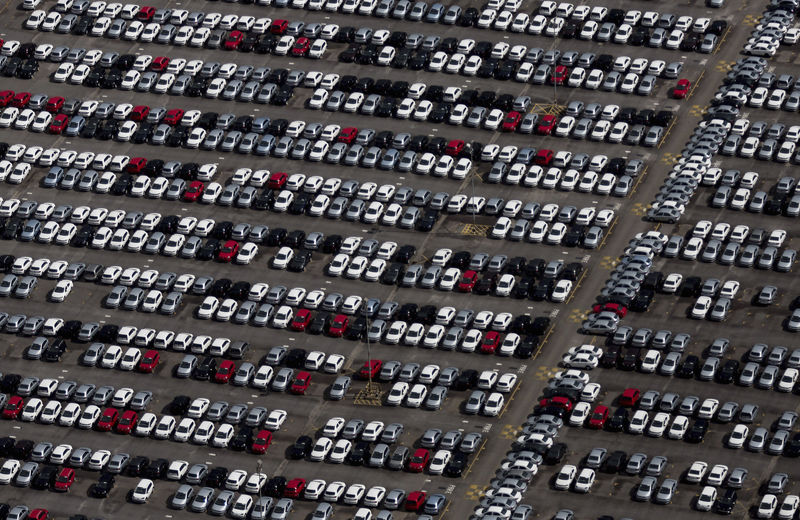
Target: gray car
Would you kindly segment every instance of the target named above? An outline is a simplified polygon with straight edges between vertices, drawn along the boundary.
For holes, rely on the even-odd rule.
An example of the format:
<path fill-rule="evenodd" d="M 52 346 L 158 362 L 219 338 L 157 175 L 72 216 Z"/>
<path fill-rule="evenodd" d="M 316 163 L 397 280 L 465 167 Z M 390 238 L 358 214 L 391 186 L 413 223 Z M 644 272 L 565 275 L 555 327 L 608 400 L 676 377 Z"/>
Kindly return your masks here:
<path fill-rule="evenodd" d="M 293 500 L 288 498 L 281 498 L 275 505 L 272 512 L 271 520 L 286 520 L 289 516 L 289 515 L 293 510 Z"/>
<path fill-rule="evenodd" d="M 674 496 L 677 489 L 677 481 L 674 479 L 665 479 L 662 483 L 657 492 L 654 498 L 655 503 L 664 505 L 669 504 L 672 500 Z"/>
<path fill-rule="evenodd" d="M 645 476 L 635 489 L 634 500 L 643 502 L 650 501 L 657 487 L 657 479 L 652 476 Z"/>
<path fill-rule="evenodd" d="M 176 491 L 170 500 L 169 505 L 170 508 L 182 510 L 189 506 L 194 495 L 194 489 L 189 484 L 182 484 Z"/>

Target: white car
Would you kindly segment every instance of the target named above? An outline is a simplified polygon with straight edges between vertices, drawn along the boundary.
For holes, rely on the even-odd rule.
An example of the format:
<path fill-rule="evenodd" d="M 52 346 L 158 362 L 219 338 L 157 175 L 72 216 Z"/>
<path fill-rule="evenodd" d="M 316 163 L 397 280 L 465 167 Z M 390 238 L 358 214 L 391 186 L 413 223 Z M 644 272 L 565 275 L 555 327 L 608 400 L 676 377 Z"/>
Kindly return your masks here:
<path fill-rule="evenodd" d="M 646 427 L 649 421 L 649 415 L 646 411 L 642 410 L 637 410 L 633 415 L 628 425 L 628 433 L 635 434 L 643 434 Z"/>
<path fill-rule="evenodd" d="M 668 432 L 669 439 L 682 440 L 688 428 L 689 424 L 689 420 L 686 416 L 678 415 L 673 420 Z"/>
<path fill-rule="evenodd" d="M 647 435 L 654 437 L 662 437 L 669 423 L 670 417 L 669 413 L 662 412 L 658 412 L 653 418 L 650 422 L 649 426 L 647 430 Z"/>
<path fill-rule="evenodd" d="M 713 300 L 708 296 L 699 296 L 692 308 L 690 313 L 690 317 L 694 319 L 705 319 L 713 304 Z"/>
<path fill-rule="evenodd" d="M 584 468 L 580 473 L 574 483 L 573 487 L 574 491 L 582 493 L 586 493 L 590 492 L 592 486 L 593 486 L 596 476 L 595 470 L 588 468 Z"/>
<path fill-rule="evenodd" d="M 563 466 L 555 478 L 553 485 L 554 488 L 558 490 L 568 490 L 571 486 L 577 475 L 577 469 L 575 465 L 567 465 Z"/>
<path fill-rule="evenodd" d="M 152 480 L 146 479 L 141 479 L 137 485 L 132 492 L 131 497 L 131 501 L 135 503 L 146 503 L 151 496 L 154 489 L 154 484 Z"/>
<path fill-rule="evenodd" d="M 730 435 L 728 437 L 727 443 L 728 447 L 735 449 L 739 449 L 743 447 L 746 440 L 747 440 L 749 433 L 749 428 L 744 424 L 737 424 L 734 428 Z"/>
<path fill-rule="evenodd" d="M 697 498 L 695 504 L 695 508 L 699 511 L 710 511 L 717 497 L 717 491 L 715 487 L 711 486 L 705 486 L 700 493 Z"/>
<path fill-rule="evenodd" d="M 570 413 L 569 421 L 570 425 L 575 426 L 583 426 L 588 418 L 591 412 L 591 405 L 587 402 L 580 402 L 576 403 L 571 414 Z"/>

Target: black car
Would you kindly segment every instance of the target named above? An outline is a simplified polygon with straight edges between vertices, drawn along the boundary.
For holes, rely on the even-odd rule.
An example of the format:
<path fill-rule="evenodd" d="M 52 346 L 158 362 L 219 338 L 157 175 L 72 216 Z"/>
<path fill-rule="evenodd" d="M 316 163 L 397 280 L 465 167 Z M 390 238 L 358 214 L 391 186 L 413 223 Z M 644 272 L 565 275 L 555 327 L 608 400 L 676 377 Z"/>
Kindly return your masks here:
<path fill-rule="evenodd" d="M 695 355 L 689 355 L 682 363 L 678 369 L 677 376 L 683 378 L 693 378 L 695 375 L 700 364 L 699 358 Z"/>
<path fill-rule="evenodd" d="M 206 478 L 205 482 L 207 486 L 214 487 L 220 487 L 224 484 L 226 479 L 228 475 L 228 468 L 221 466 L 217 466 L 210 470 Z"/>
<path fill-rule="evenodd" d="M 0 455 L 7 457 L 11 452 L 15 444 L 15 439 L 11 437 L 4 437 L 0 439 Z"/>
<path fill-rule="evenodd" d="M 309 324 L 306 328 L 306 332 L 310 334 L 317 335 L 324 333 L 328 328 L 333 317 L 331 313 L 319 312 L 314 316 Z"/>
<path fill-rule="evenodd" d="M 706 419 L 696 419 L 686 434 L 685 438 L 687 442 L 694 443 L 698 443 L 702 442 L 708 429 L 709 425 L 709 421 Z"/>
<path fill-rule="evenodd" d="M 24 439 L 22 440 L 17 440 L 13 447 L 10 451 L 10 456 L 16 459 L 21 460 L 28 459 L 32 453 L 35 443 L 30 440 Z"/>
<path fill-rule="evenodd" d="M 196 259 L 208 261 L 216 258 L 220 250 L 221 250 L 222 244 L 218 239 L 211 238 L 201 247 L 197 254 Z"/>
<path fill-rule="evenodd" d="M 343 236 L 336 234 L 327 236 L 323 242 L 322 247 L 322 252 L 326 254 L 336 254 L 340 250 L 343 240 Z"/>
<path fill-rule="evenodd" d="M 497 274 L 491 273 L 481 278 L 475 285 L 473 289 L 473 292 L 480 295 L 485 295 L 491 293 L 493 293 L 496 289 L 498 278 Z"/>
<path fill-rule="evenodd" d="M 723 495 L 715 500 L 713 507 L 714 512 L 719 514 L 730 515 L 737 502 L 738 497 L 736 489 L 726 489 Z"/>
<path fill-rule="evenodd" d="M 169 461 L 164 458 L 159 458 L 150 462 L 150 464 L 144 469 L 143 473 L 144 477 L 151 479 L 159 479 L 164 478 L 169 465 Z"/>
<path fill-rule="evenodd" d="M 531 358 L 533 354 L 539 346 L 541 340 L 539 336 L 530 335 L 525 337 L 517 348 L 514 352 L 514 357 L 521 359 L 527 359 Z"/>
<path fill-rule="evenodd" d="M 242 300 L 246 299 L 251 287 L 251 283 L 244 281 L 239 281 L 234 283 L 227 292 L 226 296 L 233 299 Z"/>
<path fill-rule="evenodd" d="M 345 333 L 345 337 L 351 340 L 361 340 L 364 336 L 367 329 L 367 325 L 366 318 L 362 316 L 363 317 L 358 317 L 355 321 L 351 322 L 347 329 Z"/>
<path fill-rule="evenodd" d="M 59 362 L 66 350 L 66 344 L 63 339 L 59 339 L 48 347 L 42 355 L 42 359 L 47 362 Z"/>
<path fill-rule="evenodd" d="M 139 477 L 143 475 L 144 469 L 148 467 L 150 462 L 148 457 L 142 456 L 136 456 L 131 459 L 126 468 L 127 475 L 131 477 Z"/>
<path fill-rule="evenodd" d="M 104 498 L 108 496 L 115 484 L 115 475 L 105 472 L 101 474 L 101 475 L 97 483 L 93 484 L 91 491 L 92 495 L 98 498 Z"/>
<path fill-rule="evenodd" d="M 194 379 L 206 381 L 211 379 L 215 375 L 217 366 L 217 359 L 211 356 L 207 356 L 195 370 L 193 375 Z"/>
<path fill-rule="evenodd" d="M 732 359 L 725 362 L 720 370 L 717 374 L 717 379 L 719 383 L 728 384 L 732 382 L 739 372 L 740 362 Z"/>
<path fill-rule="evenodd" d="M 543 455 L 543 463 L 550 465 L 554 465 L 560 463 L 565 456 L 567 452 L 567 444 L 559 442 L 550 447 Z"/>
<path fill-rule="evenodd" d="M 273 228 L 269 233 L 266 240 L 266 244 L 269 246 L 283 246 L 287 236 L 289 232 L 284 228 Z"/>
<path fill-rule="evenodd" d="M 395 285 L 401 280 L 404 273 L 403 264 L 396 262 L 391 263 L 381 276 L 380 281 L 382 284 L 389 285 Z"/>
<path fill-rule="evenodd" d="M 11 394 L 11 393 L 15 393 L 21 381 L 22 376 L 14 373 L 6 374 L 0 380 L 0 391 Z M 0 456 L 4 456 L 8 454 L 3 449 L 3 439 L 0 439 Z M 9 438 L 4 438 L 11 440 L 13 445 L 13 439 Z"/>
<path fill-rule="evenodd" d="M 371 446 L 369 442 L 365 441 L 358 441 L 353 447 L 351 451 L 346 458 L 346 463 L 359 466 L 362 465 L 368 457 L 371 451 Z"/>
<path fill-rule="evenodd" d="M 313 447 L 314 442 L 312 438 L 304 435 L 298 438 L 294 444 L 288 448 L 288 458 L 296 460 L 302 459 L 310 454 Z"/>
<path fill-rule="evenodd" d="M 416 252 L 416 247 L 411 245 L 404 245 L 398 249 L 395 255 L 394 260 L 405 264 L 409 263 L 412 258 Z"/>
<path fill-rule="evenodd" d="M 234 437 L 230 444 L 231 449 L 238 451 L 242 451 L 252 444 L 253 438 L 253 428 L 245 426 L 244 425 Z"/>
<path fill-rule="evenodd" d="M 36 476 L 31 483 L 31 487 L 34 489 L 43 490 L 49 489 L 53 484 L 60 469 L 59 467 L 51 465 L 45 465 Z"/>
<path fill-rule="evenodd" d="M 189 407 L 191 402 L 191 398 L 187 396 L 183 395 L 175 396 L 169 406 L 170 413 L 177 416 L 181 416 L 187 413 Z"/>
<path fill-rule="evenodd" d="M 293 348 L 288 352 L 284 361 L 287 367 L 292 368 L 300 368 L 304 366 L 305 360 L 308 354 L 305 349 L 297 348 Z"/>
<path fill-rule="evenodd" d="M 293 272 L 304 272 L 306 268 L 311 261 L 312 257 L 312 252 L 310 251 L 305 250 L 297 252 L 287 266 L 287 270 Z"/>
<path fill-rule="evenodd" d="M 602 367 L 607 368 L 614 368 L 617 364 L 619 357 L 620 353 L 620 349 L 615 346 L 609 346 L 604 352 L 600 359 L 599 363 Z"/>
<path fill-rule="evenodd" d="M 800 433 L 795 433 L 789 442 L 788 442 L 783 455 L 790 457 L 796 457 L 800 456 Z"/>
<path fill-rule="evenodd" d="M 629 417 L 629 412 L 627 408 L 619 407 L 615 412 L 608 420 L 606 423 L 606 430 L 614 432 L 619 432 L 624 430 L 628 423 Z"/>
<path fill-rule="evenodd" d="M 603 463 L 601 470 L 607 473 L 618 473 L 621 469 L 625 467 L 627 460 L 627 455 L 625 451 L 617 450 L 612 453 Z"/>
<path fill-rule="evenodd" d="M 462 372 L 455 380 L 452 385 L 453 389 L 459 391 L 464 391 L 474 387 L 477 383 L 479 375 L 477 371 L 472 369 L 467 369 Z"/>
<path fill-rule="evenodd" d="M 264 489 L 266 494 L 270 496 L 277 497 L 282 497 L 287 483 L 287 479 L 281 476 L 277 476 L 270 479 L 267 483 Z"/>
<path fill-rule="evenodd" d="M 639 358 L 637 352 L 633 350 L 627 350 L 622 356 L 619 363 L 619 368 L 622 370 L 631 371 L 636 369 L 638 365 Z"/>
<path fill-rule="evenodd" d="M 464 453 L 456 451 L 453 455 L 444 470 L 444 474 L 449 477 L 457 478 L 461 477 L 467 466 L 468 456 Z"/>

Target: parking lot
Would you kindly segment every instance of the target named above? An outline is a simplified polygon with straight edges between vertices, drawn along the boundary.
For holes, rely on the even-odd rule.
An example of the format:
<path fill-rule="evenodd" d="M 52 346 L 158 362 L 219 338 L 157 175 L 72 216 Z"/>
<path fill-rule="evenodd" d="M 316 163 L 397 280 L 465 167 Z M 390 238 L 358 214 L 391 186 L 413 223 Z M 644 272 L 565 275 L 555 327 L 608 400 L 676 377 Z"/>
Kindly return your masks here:
<path fill-rule="evenodd" d="M 480 151 L 499 145 L 493 156 L 472 155 L 468 173 L 461 178 L 418 171 L 418 162 L 407 170 L 189 147 L 182 141 L 175 146 L 0 127 L 0 142 L 217 167 L 216 174 L 204 183 L 233 184 L 234 175 L 243 168 L 390 186 L 392 193 L 407 186 L 411 193 L 446 194 L 445 202 L 460 194 L 500 208 L 495 212 L 431 206 L 410 198 L 397 206 L 404 215 L 412 207 L 431 218 L 430 227 L 415 219 L 410 225 L 367 221 L 365 215 L 313 217 L 311 202 L 318 192 L 309 190 L 309 203 L 295 211 L 275 207 L 274 197 L 291 192 L 295 201 L 307 186 L 257 186 L 257 193 L 270 202 L 258 210 L 256 205 L 191 202 L 184 196 L 122 196 L 91 187 L 45 186 L 52 165 L 35 162 L 19 184 L 8 177 L 0 184 L 0 203 L 11 199 L 318 233 L 410 247 L 410 258 L 399 259 L 392 252 L 378 275 L 395 268 L 402 273 L 411 267 L 457 267 L 458 280 L 472 267 L 468 261 L 483 253 L 516 266 L 502 264 L 496 275 L 510 275 L 512 296 L 502 296 L 492 269 L 477 274 L 468 289 L 442 287 L 441 274 L 426 288 L 423 276 L 404 284 L 402 274 L 397 280 L 368 281 L 368 274 L 332 276 L 331 266 L 338 251 L 310 250 L 310 261 L 299 269 L 282 269 L 272 260 L 288 247 L 294 256 L 304 254 L 303 240 L 296 244 L 260 242 L 248 262 L 218 260 L 219 249 L 211 248 L 213 260 L 199 260 L 199 254 L 146 254 L 123 247 L 77 247 L 76 238 L 66 239 L 70 245 L 23 240 L 21 230 L 3 238 L 0 254 L 303 289 L 302 295 L 319 290 L 323 296 L 339 293 L 344 300 L 396 302 L 401 309 L 416 305 L 402 320 L 393 310 L 384 319 L 386 328 L 367 342 L 370 328 L 382 315 L 374 314 L 359 322 L 362 310 L 324 309 L 332 313 L 317 332 L 311 320 L 295 330 L 274 320 L 268 327 L 256 326 L 256 316 L 249 323 L 200 318 L 199 311 L 210 294 L 186 291 L 175 314 L 108 308 L 107 295 L 124 282 L 78 279 L 63 304 L 49 301 L 59 277 L 38 276 L 38 285 L 27 298 L 0 298 L 0 312 L 244 341 L 251 347 L 242 356 L 208 356 L 216 362 L 252 363 L 257 369 L 273 346 L 344 356 L 344 363 L 332 371 L 310 369 L 312 383 L 305 390 L 285 391 L 176 377 L 176 369 L 188 352 L 171 348 L 157 350 L 161 358 L 153 373 L 86 366 L 83 360 L 90 343 L 68 338 L 66 351 L 56 363 L 25 358 L 34 335 L 2 333 L 0 373 L 154 392 L 146 409 L 158 417 L 181 414 L 170 406 L 177 395 L 286 411 L 286 420 L 273 433 L 266 454 L 254 454 L 248 437 L 245 450 L 17 420 L 0 421 L 0 436 L 241 470 L 269 477 L 342 482 L 444 496 L 445 502 L 433 515 L 447 520 L 475 517 L 527 519 L 526 510 L 518 505 L 532 505 L 530 518 L 552 518 L 559 510 L 573 510 L 576 520 L 609 514 L 613 519 L 676 512 L 682 518 L 700 517 L 695 499 L 705 485 L 687 483 L 683 475 L 695 461 L 745 468 L 749 471 L 732 514 L 736 518 L 754 517 L 765 491 L 762 487 L 774 472 L 788 472 L 791 482 L 779 498 L 800 493 L 790 458 L 727 448 L 728 436 L 739 421 L 712 421 L 701 444 L 569 425 L 569 415 L 553 440 L 566 443 L 566 453 L 557 461 L 546 461 L 525 485 L 520 499 L 507 499 L 501 508 L 489 498 L 501 486 L 502 466 L 569 347 L 590 343 L 609 351 L 614 336 L 586 335 L 579 330 L 636 233 L 656 231 L 688 241 L 698 221 L 763 228 L 767 235 L 777 228 L 788 234 L 779 249 L 798 247 L 794 217 L 738 210 L 712 204 L 720 183 L 700 184 L 677 223 L 657 223 L 644 218 L 767 3 L 726 4 L 722 10 L 691 0 L 673 6 L 655 6 L 641 0 L 613 0 L 608 9 L 649 11 L 670 9 L 676 15 L 727 22 L 712 53 L 581 40 L 271 5 L 166 1 L 156 7 L 436 35 L 451 38 L 683 63 L 678 78 L 688 79 L 691 85 L 683 100 L 673 96 L 677 78 L 658 77 L 649 96 L 343 61 L 339 58 L 350 44 L 330 40 L 321 59 L 161 44 L 24 28 L 31 11 L 8 4 L 0 38 L 122 54 L 166 57 L 426 84 L 531 98 L 523 113 L 563 118 L 574 103 L 671 112 L 658 140 L 648 145 L 609 141 L 607 137 L 581 139 L 367 114 L 362 111 L 312 110 L 308 104 L 318 87 L 298 85 L 285 105 L 96 87 L 52 80 L 60 64 L 42 59 L 33 79 L 4 76 L 2 89 L 70 99 L 317 123 L 463 142 Z M 784 345 L 792 352 L 793 333 L 784 328 L 800 294 L 792 272 L 653 256 L 651 272 L 741 283 L 723 322 L 689 318 L 699 293 L 672 295 L 657 287 L 646 312 L 629 312 L 618 325 L 688 334 L 692 337 L 682 354 L 708 358 L 707 348 L 716 338 L 730 338 L 721 361 L 736 359 L 744 366 L 752 344 Z M 477 449 L 465 454 L 459 477 L 353 463 L 312 462 L 311 457 L 290 458 L 292 444 L 306 434 L 317 443 L 331 417 L 403 424 L 402 435 L 390 447 L 426 448 L 423 438 L 429 429 L 482 434 Z M 773 425 L 785 410 L 797 411 L 795 393 L 645 372 L 640 366 L 649 349 L 625 346 L 617 366 L 587 370 L 592 382 L 602 386 L 591 407 L 602 403 L 613 413 L 622 405 L 618 399 L 628 387 L 760 406 L 749 430 Z M 47 509 L 54 518 L 190 518 L 194 513 L 169 506 L 182 481 L 154 478 L 154 491 L 143 505 L 132 502 L 131 492 L 143 476 L 119 475 L 107 499 L 90 495 L 100 472 L 80 468 L 68 493 L 2 485 L 0 503 Z M 358 376 L 364 363 L 377 360 L 514 375 L 512 389 L 488 388 L 473 381 L 462 388 L 451 384 L 439 409 L 390 404 L 397 382 Z M 593 447 L 645 453 L 648 457 L 663 455 L 669 460 L 658 479 L 675 478 L 680 484 L 669 506 L 631 500 L 643 476 L 599 471 L 591 492 L 555 491 L 553 481 L 565 463 L 583 467 Z M 517 149 L 548 150 L 587 155 L 576 179 L 613 172 L 614 184 L 625 174 L 624 165 L 642 161 L 629 190 L 616 196 L 557 181 L 551 186 L 493 176 L 502 147 L 516 146 L 502 169 L 513 165 Z M 464 327 L 442 320 L 445 327 L 431 346 L 407 336 L 395 342 L 386 338 L 397 321 L 416 322 L 424 306 L 473 311 Z M 723 170 L 760 173 L 753 191 L 764 190 L 771 198 L 782 176 L 793 176 L 795 164 L 716 154 L 710 164 Z M 424 515 L 411 502 L 370 506 L 334 500 L 335 518 L 416 518 Z M 535 240 L 526 227 L 521 241 L 509 229 L 528 217 L 520 207 L 537 208 L 556 203 L 556 210 L 573 207 L 566 217 L 534 215 L 550 231 L 559 221 L 566 232 L 554 238 L 546 234 Z M 743 106 L 737 118 L 800 126 L 798 113 Z M 767 68 L 776 74 L 793 74 L 797 53 L 783 44 Z M 503 397 L 499 410 L 470 413 L 470 397 L 478 390 Z M 334 314 L 347 314 L 351 327 L 364 326 L 360 338 L 340 337 L 330 329 Z M 311 518 L 321 500 L 295 498 L 288 518 Z M 467 347 L 464 336 L 484 338 L 499 331 L 499 342 L 487 350 Z M 284 305 L 296 316 L 304 306 L 313 318 L 325 315 L 319 302 Z M 753 300 L 766 284 L 779 288 L 775 302 L 763 306 Z M 352 376 L 352 384 L 341 401 L 330 398 L 339 376 Z M 381 202 L 381 213 L 396 199 L 376 199 L 373 194 L 344 196 L 346 207 L 358 200 Z M 268 486 L 246 494 L 243 486 L 234 497 L 270 495 L 277 501 L 285 492 Z M 209 244 L 208 235 L 164 229 L 165 238 L 196 235 L 201 244 Z M 366 265 L 378 265 L 374 251 L 347 253 L 348 261 L 364 255 Z M 442 248 L 467 259 L 461 264 L 436 259 Z M 543 267 L 559 260 L 570 274 L 548 275 Z M 537 13 L 541 2 L 522 2 L 516 13 Z M 636 370 L 623 369 L 625 353 L 636 353 Z M 219 292 L 219 303 L 230 297 L 238 306 L 249 298 Z M 440 323 L 434 314 L 425 321 L 423 331 L 435 330 Z M 584 239 L 596 225 L 601 239 L 592 245 Z M 593 208 L 586 223 L 574 219 L 582 208 Z M 445 332 L 458 330 L 458 345 L 449 346 Z M 499 345 L 504 337 L 518 341 L 505 353 Z M 587 167 L 589 158 L 605 156 L 597 170 Z M 57 5 L 48 0 L 35 7 L 50 13 Z M 599 211 L 610 210 L 610 221 L 593 220 Z M 441 383 L 416 381 L 428 393 Z M 481 325 L 470 321 L 482 312 L 490 321 Z M 497 230 L 502 218 L 511 219 L 500 237 Z M 618 172 L 606 167 L 609 159 L 623 165 Z M 163 171 L 144 174 L 175 180 Z M 132 182 L 142 174 L 128 167 Z M 437 150 L 434 159 L 454 154 Z M 232 237 L 212 232 L 222 242 Z M 507 317 L 507 322 L 492 322 L 492 317 Z M 251 238 L 237 239 L 237 249 Z M 554 292 L 557 281 L 566 294 Z M 295 375 L 307 366 L 293 365 Z M 715 486 L 721 497 L 727 485 Z M 108 344 L 122 343 L 116 338 L 102 341 Z M 520 201 L 514 212 L 508 201 Z M 464 9 L 482 4 L 459 4 Z"/>

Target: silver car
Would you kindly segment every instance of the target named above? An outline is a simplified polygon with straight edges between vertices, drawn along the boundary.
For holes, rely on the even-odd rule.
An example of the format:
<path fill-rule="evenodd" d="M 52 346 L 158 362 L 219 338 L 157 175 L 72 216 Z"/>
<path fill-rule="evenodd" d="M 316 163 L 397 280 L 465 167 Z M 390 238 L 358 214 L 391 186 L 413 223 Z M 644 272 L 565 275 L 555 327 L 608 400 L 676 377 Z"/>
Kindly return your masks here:
<path fill-rule="evenodd" d="M 183 484 L 175 492 L 169 503 L 170 508 L 182 510 L 189 506 L 194 495 L 194 489 L 189 484 Z"/>

